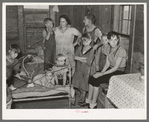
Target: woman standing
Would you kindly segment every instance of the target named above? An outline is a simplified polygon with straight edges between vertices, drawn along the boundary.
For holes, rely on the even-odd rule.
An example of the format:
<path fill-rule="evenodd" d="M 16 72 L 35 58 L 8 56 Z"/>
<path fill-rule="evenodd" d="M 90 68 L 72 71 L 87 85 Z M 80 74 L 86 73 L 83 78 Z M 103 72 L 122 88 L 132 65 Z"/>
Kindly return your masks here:
<path fill-rule="evenodd" d="M 74 53 L 74 46 L 77 45 L 73 43 L 74 39 L 74 36 L 81 37 L 81 33 L 76 29 L 73 27 L 71 27 L 71 23 L 69 19 L 66 15 L 62 15 L 59 20 L 60 26 L 56 27 L 55 33 L 56 45 L 56 54 L 62 53 L 67 57 L 66 61 L 66 65 L 69 65 L 70 64 L 72 68 L 72 74 L 74 73 L 75 69 Z"/>

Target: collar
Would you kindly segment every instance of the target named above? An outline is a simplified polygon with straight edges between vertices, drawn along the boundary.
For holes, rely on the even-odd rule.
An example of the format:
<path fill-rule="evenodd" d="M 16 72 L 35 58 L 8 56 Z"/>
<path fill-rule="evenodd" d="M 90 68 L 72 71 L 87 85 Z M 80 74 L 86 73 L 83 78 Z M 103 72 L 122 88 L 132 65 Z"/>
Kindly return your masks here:
<path fill-rule="evenodd" d="M 110 53 L 113 53 L 114 54 L 116 50 L 117 52 L 117 49 L 121 46 L 117 46 L 112 49 L 110 49 Z"/>

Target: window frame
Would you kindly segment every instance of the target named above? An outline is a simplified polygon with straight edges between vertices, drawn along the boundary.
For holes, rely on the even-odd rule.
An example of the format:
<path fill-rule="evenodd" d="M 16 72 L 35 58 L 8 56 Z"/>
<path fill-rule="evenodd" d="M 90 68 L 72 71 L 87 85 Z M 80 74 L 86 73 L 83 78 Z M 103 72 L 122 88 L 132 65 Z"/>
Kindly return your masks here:
<path fill-rule="evenodd" d="M 119 11 L 118 24 L 117 31 L 114 32 L 118 33 L 120 35 L 128 37 L 130 37 L 131 31 L 132 17 L 132 5 L 119 5 Z M 128 19 L 124 19 L 123 14 L 124 16 L 124 6 L 129 6 Z M 123 26 L 123 20 L 127 20 L 128 21 L 127 26 L 127 34 L 122 32 Z M 112 19 L 113 17 L 113 22 L 112 23 L 113 27 L 112 30 L 114 31 L 114 25 L 115 27 L 114 22 L 114 13 L 115 15 L 114 11 L 114 7 L 116 6 L 113 6 L 113 15 Z M 131 13 L 131 17 L 129 17 L 130 15 Z M 128 32 L 129 29 L 130 32 Z M 130 21 L 130 26 L 129 24 Z"/>

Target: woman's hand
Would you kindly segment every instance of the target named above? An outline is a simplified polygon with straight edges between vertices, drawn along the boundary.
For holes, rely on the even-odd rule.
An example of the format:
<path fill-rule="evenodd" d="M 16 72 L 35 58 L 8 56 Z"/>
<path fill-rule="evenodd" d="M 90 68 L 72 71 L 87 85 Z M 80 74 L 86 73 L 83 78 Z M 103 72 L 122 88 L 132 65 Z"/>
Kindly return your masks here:
<path fill-rule="evenodd" d="M 93 76 L 94 78 L 98 78 L 104 75 L 103 74 L 102 72 L 96 72 Z"/>

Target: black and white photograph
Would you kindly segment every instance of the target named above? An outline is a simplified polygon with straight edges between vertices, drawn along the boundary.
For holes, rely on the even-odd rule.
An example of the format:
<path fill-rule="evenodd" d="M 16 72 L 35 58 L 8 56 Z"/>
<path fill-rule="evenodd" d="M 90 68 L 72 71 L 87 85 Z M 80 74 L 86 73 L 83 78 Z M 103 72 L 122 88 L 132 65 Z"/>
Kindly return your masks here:
<path fill-rule="evenodd" d="M 93 119 L 108 119 L 112 118 L 117 119 L 121 118 L 126 119 L 128 118 L 133 119 L 145 119 L 147 106 L 146 99 L 147 91 L 146 68 L 147 18 L 147 3 L 135 3 L 131 2 L 123 3 L 118 3 L 114 2 L 108 3 L 57 3 L 35 3 L 15 2 L 17 3 L 3 3 L 2 7 L 2 43 L 2 54 L 3 58 L 2 71 L 3 76 L 2 83 L 2 97 L 3 119 L 34 119 L 53 119 L 57 118 L 80 119 L 86 118 Z"/>

